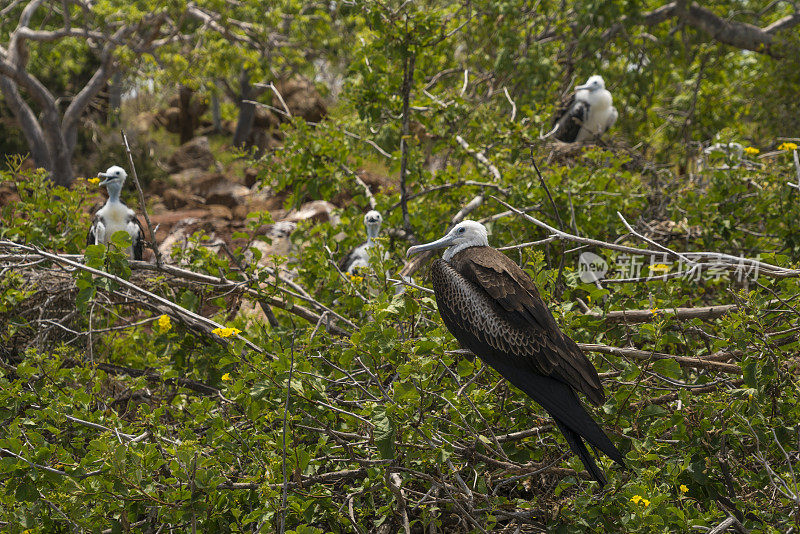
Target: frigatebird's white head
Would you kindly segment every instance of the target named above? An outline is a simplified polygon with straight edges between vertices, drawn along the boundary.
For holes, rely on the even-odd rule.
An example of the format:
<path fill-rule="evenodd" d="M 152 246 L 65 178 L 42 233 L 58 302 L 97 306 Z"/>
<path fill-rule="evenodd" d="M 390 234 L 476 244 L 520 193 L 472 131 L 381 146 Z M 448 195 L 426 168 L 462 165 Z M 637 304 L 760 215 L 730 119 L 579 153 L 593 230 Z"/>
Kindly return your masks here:
<path fill-rule="evenodd" d="M 365 214 L 364 219 L 364 223 L 366 227 L 367 231 L 368 240 L 370 241 L 378 236 L 382 223 L 382 217 L 380 213 L 375 210 L 371 210 Z"/>
<path fill-rule="evenodd" d="M 605 83 L 601 75 L 594 75 L 589 78 L 585 84 L 576 86 L 575 89 L 576 91 L 583 90 L 587 90 L 591 92 L 600 90 L 605 89 Z"/>
<path fill-rule="evenodd" d="M 126 171 L 117 165 L 111 167 L 105 172 L 98 173 L 98 177 L 106 178 L 97 185 L 106 186 L 109 194 L 109 200 L 113 203 L 119 201 L 119 197 L 123 187 L 123 185 L 127 177 Z"/>
<path fill-rule="evenodd" d="M 119 182 L 121 186 L 127 178 L 127 174 L 124 169 L 120 167 L 115 165 L 107 169 L 107 171 L 98 173 L 98 177 L 106 178 L 98 185 L 105 186 L 113 182 Z"/>
<path fill-rule="evenodd" d="M 488 246 L 488 233 L 486 227 L 482 224 L 478 222 L 470 220 L 465 220 L 455 226 L 443 237 L 438 240 L 425 244 L 410 247 L 407 252 L 407 256 L 425 251 L 446 248 L 443 258 L 448 261 L 458 252 L 469 247 L 482 246 Z"/>

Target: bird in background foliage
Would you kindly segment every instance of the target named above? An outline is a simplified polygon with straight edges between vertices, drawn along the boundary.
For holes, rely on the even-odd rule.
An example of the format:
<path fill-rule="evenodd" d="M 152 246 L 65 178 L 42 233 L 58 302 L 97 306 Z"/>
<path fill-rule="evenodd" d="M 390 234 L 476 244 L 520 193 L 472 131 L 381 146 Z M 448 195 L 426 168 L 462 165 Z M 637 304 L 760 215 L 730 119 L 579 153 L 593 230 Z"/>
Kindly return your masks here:
<path fill-rule="evenodd" d="M 618 113 L 613 104 L 612 94 L 605 88 L 605 83 L 602 77 L 598 75 L 592 75 L 584 85 L 576 86 L 571 98 L 564 103 L 557 112 L 553 130 L 545 136 L 554 135 L 558 140 L 569 143 L 576 142 L 581 143 L 598 139 L 617 121 Z"/>
<path fill-rule="evenodd" d="M 87 245 L 102 244 L 107 244 L 115 232 L 124 231 L 130 235 L 132 244 L 128 251 L 129 256 L 136 260 L 142 260 L 144 241 L 144 231 L 133 210 L 127 207 L 120 199 L 120 195 L 127 176 L 125 170 L 118 166 L 112 166 L 105 172 L 99 172 L 97 176 L 105 179 L 97 185 L 106 186 L 109 196 L 107 202 L 96 213 L 87 236 Z"/>
<path fill-rule="evenodd" d="M 584 394 L 591 403 L 600 406 L 605 400 L 605 394 L 596 370 L 574 341 L 562 333 L 531 278 L 512 260 L 488 244 L 488 232 L 483 224 L 467 220 L 458 224 L 442 238 L 427 244 L 410 247 L 406 256 L 425 251 L 446 248 L 442 258 L 434 260 L 431 269 L 431 277 L 439 312 L 446 326 L 464 348 L 468 349 L 538 403 L 552 416 L 571 449 L 581 460 L 593 479 L 603 486 L 607 479 L 587 448 L 586 443 L 602 451 L 618 464 L 625 467 L 622 454 L 588 413 L 577 396 L 577 392 Z"/>
<path fill-rule="evenodd" d="M 369 250 L 374 244 L 374 239 L 378 237 L 383 220 L 381 214 L 375 210 L 371 210 L 364 215 L 364 223 L 367 233 L 367 240 L 347 254 L 339 263 L 339 268 L 342 272 L 346 272 L 352 274 L 359 269 L 369 267 Z"/>

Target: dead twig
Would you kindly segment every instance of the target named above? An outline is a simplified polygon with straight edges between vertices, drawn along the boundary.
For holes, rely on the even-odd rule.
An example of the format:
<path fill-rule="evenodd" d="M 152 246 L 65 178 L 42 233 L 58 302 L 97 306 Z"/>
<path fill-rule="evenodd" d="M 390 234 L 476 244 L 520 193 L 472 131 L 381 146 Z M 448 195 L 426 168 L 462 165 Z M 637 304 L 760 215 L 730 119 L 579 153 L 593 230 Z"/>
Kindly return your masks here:
<path fill-rule="evenodd" d="M 750 269 L 759 274 L 773 278 L 795 278 L 800 276 L 800 269 L 788 269 L 749 258 L 716 252 L 700 251 L 689 251 L 680 254 L 697 267 L 701 266 L 717 268 L 732 271 L 736 271 L 746 268 Z M 555 228 L 527 214 L 495 196 L 491 196 L 492 199 L 537 226 L 544 229 L 557 238 L 590 246 L 594 246 L 629 254 L 646 256 L 663 257 L 668 253 L 663 250 L 655 250 L 628 246 L 574 235 Z"/>
<path fill-rule="evenodd" d="M 489 171 L 496 180 L 500 181 L 502 180 L 502 176 L 496 166 L 492 164 L 482 152 L 472 149 L 468 143 L 458 134 L 455 139 L 464 150 L 489 170 Z"/>
<path fill-rule="evenodd" d="M 675 355 L 631 348 L 624 348 L 598 344 L 594 344 L 578 343 L 579 348 L 586 352 L 597 352 L 611 355 L 627 357 L 642 361 L 669 359 L 673 360 L 683 367 L 713 370 L 731 374 L 741 375 L 743 372 L 741 367 L 737 365 L 683 356 L 679 356 Z"/>
<path fill-rule="evenodd" d="M 736 517 L 729 515 L 726 519 L 716 526 L 710 530 L 708 530 L 706 534 L 721 534 L 728 531 L 728 529 L 732 527 L 734 531 L 740 534 L 749 534 L 749 530 L 746 529 Z"/>
<path fill-rule="evenodd" d="M 137 175 L 131 151 L 125 131 L 121 129 L 121 134 L 128 158 L 132 173 L 132 177 L 137 190 L 140 206 L 146 222 L 150 239 L 147 244 L 153 251 L 155 256 L 157 265 L 161 267 L 162 261 L 162 257 L 155 236 L 155 231 L 151 223 L 146 206 L 144 194 Z"/>

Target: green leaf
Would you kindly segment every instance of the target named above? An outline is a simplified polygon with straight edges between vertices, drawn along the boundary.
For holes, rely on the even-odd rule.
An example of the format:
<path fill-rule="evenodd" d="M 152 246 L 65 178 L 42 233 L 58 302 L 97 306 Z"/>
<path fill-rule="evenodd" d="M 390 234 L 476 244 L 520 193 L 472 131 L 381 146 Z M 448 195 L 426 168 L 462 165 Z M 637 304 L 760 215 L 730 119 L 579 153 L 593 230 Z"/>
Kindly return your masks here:
<path fill-rule="evenodd" d="M 15 498 L 20 501 L 33 502 L 37 502 L 40 498 L 38 491 L 35 485 L 31 483 L 27 482 L 23 482 L 17 486 L 15 493 Z"/>
<path fill-rule="evenodd" d="M 743 379 L 745 384 L 749 387 L 754 389 L 758 388 L 757 376 L 758 374 L 757 361 L 751 358 L 745 361 L 743 367 Z"/>
<path fill-rule="evenodd" d="M 670 358 L 664 358 L 655 361 L 652 366 L 652 370 L 655 372 L 670 378 L 680 378 L 682 374 L 681 368 L 677 361 Z"/>
<path fill-rule="evenodd" d="M 395 429 L 384 407 L 378 407 L 372 413 L 371 421 L 375 426 L 373 430 L 373 436 L 375 444 L 382 459 L 390 459 L 394 458 L 394 447 Z"/>

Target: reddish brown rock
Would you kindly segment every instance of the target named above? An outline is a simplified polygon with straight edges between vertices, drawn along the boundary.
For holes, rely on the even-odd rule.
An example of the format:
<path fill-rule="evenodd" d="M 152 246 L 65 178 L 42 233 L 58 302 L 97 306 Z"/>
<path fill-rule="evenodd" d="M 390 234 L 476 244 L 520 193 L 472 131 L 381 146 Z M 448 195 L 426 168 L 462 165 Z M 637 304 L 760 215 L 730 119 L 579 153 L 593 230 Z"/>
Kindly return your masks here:
<path fill-rule="evenodd" d="M 169 211 L 162 214 L 151 216 L 151 223 L 154 225 L 160 225 L 166 227 L 178 224 L 179 223 L 188 219 L 199 219 L 205 217 L 210 213 L 208 209 L 204 208 L 197 208 L 195 209 L 189 209 Z"/>
<path fill-rule="evenodd" d="M 183 170 L 195 168 L 202 169 L 206 169 L 214 164 L 215 160 L 210 148 L 208 138 L 204 136 L 200 136 L 195 138 L 180 146 L 172 155 L 168 160 L 169 170 L 174 173 Z"/>
<path fill-rule="evenodd" d="M 161 195 L 165 206 L 168 208 L 173 210 L 185 207 L 190 203 L 190 197 L 186 192 L 175 188 L 169 188 Z"/>
<path fill-rule="evenodd" d="M 231 209 L 223 205 L 216 204 L 208 206 L 209 211 L 212 217 L 216 219 L 223 219 L 229 221 L 233 219 L 233 215 Z"/>
<path fill-rule="evenodd" d="M 328 201 L 320 200 L 304 203 L 299 209 L 291 211 L 286 218 L 286 221 L 295 222 L 310 220 L 314 222 L 330 222 L 335 225 L 339 220 L 334 214 L 337 207 Z"/>
<path fill-rule="evenodd" d="M 327 115 L 327 109 L 321 96 L 312 81 L 301 77 L 296 77 L 276 84 L 276 88 L 281 95 L 287 107 L 293 116 L 298 116 L 309 122 L 318 122 Z M 272 106 L 282 111 L 283 107 L 277 96 L 273 96 Z"/>
<path fill-rule="evenodd" d="M 180 111 L 178 107 L 169 107 L 158 111 L 156 118 L 157 124 L 159 124 L 165 128 L 168 132 L 175 133 L 179 133 L 179 121 Z"/>
<path fill-rule="evenodd" d="M 155 129 L 161 124 L 156 114 L 151 112 L 141 112 L 135 116 L 132 122 L 133 131 L 141 135 Z"/>
<path fill-rule="evenodd" d="M 196 193 L 204 198 L 206 204 L 216 204 L 225 206 L 231 208 L 245 203 L 247 197 L 251 194 L 251 190 L 245 186 L 227 179 L 224 175 L 217 174 L 207 178 L 203 181 L 196 183 L 193 189 Z"/>
<path fill-rule="evenodd" d="M 239 220 L 245 220 L 250 212 L 247 206 L 243 205 L 236 205 L 232 210 L 232 215 L 234 219 Z"/>
<path fill-rule="evenodd" d="M 245 204 L 250 212 L 261 211 L 267 211 L 272 212 L 274 218 L 278 219 L 283 217 L 284 213 L 282 209 L 284 202 L 288 196 L 287 192 L 276 193 L 270 189 L 264 189 L 266 190 L 254 191 L 246 199 Z"/>
<path fill-rule="evenodd" d="M 170 175 L 170 178 L 177 187 L 185 191 L 194 191 L 196 188 L 196 184 L 205 180 L 216 173 L 211 172 L 196 168 L 189 168 Z"/>

